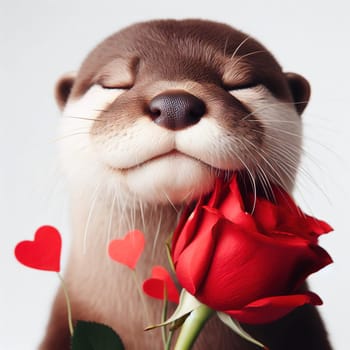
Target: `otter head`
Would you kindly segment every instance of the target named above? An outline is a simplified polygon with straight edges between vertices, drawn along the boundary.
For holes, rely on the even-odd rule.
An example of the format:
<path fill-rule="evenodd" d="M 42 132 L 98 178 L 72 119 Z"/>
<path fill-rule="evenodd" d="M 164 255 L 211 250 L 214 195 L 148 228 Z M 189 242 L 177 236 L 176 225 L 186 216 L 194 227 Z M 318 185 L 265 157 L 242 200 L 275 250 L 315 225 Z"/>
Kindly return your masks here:
<path fill-rule="evenodd" d="M 300 75 L 284 72 L 268 50 L 252 38 L 226 25 L 202 20 L 160 20 L 133 25 L 109 37 L 90 53 L 75 76 L 65 76 L 57 84 L 56 98 L 63 109 L 62 129 L 62 152 L 63 164 L 72 185 L 83 191 L 97 184 L 116 191 L 126 198 L 136 198 L 146 203 L 162 203 L 168 201 L 176 204 L 193 199 L 211 190 L 216 176 L 230 174 L 237 170 L 244 170 L 252 179 L 267 188 L 272 181 L 289 189 L 293 183 L 301 152 L 301 126 L 300 115 L 307 103 L 310 91 L 308 83 Z"/>

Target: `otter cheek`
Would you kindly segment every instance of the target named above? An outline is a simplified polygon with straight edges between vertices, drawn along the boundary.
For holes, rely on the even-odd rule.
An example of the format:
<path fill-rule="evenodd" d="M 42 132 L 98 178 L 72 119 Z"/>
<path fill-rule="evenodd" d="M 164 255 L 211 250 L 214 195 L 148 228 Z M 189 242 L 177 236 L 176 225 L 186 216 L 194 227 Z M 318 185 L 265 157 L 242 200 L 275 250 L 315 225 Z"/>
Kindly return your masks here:
<path fill-rule="evenodd" d="M 209 191 L 212 187 L 215 180 L 214 176 L 208 167 L 200 162 L 185 156 L 179 156 L 173 157 L 169 156 L 160 158 L 146 163 L 141 166 L 126 172 L 126 182 L 131 192 L 148 202 L 153 203 L 165 203 L 170 201 L 174 204 L 177 204 L 190 201 Z"/>

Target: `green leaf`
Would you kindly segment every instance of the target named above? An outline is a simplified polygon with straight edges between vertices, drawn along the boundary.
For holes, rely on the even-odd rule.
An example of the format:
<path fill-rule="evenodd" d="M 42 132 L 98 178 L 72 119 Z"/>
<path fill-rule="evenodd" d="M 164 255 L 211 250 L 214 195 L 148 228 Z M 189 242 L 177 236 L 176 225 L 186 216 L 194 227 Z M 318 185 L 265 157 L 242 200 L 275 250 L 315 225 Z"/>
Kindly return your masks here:
<path fill-rule="evenodd" d="M 124 346 L 119 336 L 115 333 L 113 329 L 105 325 L 97 323 L 81 321 L 78 321 L 73 333 L 72 340 L 72 350 L 125 350 Z"/>
<path fill-rule="evenodd" d="M 233 330 L 233 331 L 246 340 L 264 349 L 268 350 L 268 348 L 264 346 L 264 345 L 254 338 L 242 328 L 238 321 L 229 316 L 229 315 L 222 312 L 217 312 L 217 314 L 220 320 L 226 325 Z"/>
<path fill-rule="evenodd" d="M 150 330 L 159 327 L 165 326 L 170 324 L 176 321 L 176 320 L 184 318 L 184 316 L 188 315 L 190 312 L 196 309 L 203 304 L 198 301 L 195 297 L 190 294 L 184 289 L 182 289 L 180 296 L 180 300 L 178 306 L 170 318 L 166 320 L 166 321 L 159 324 L 150 326 L 145 329 L 146 330 Z"/>

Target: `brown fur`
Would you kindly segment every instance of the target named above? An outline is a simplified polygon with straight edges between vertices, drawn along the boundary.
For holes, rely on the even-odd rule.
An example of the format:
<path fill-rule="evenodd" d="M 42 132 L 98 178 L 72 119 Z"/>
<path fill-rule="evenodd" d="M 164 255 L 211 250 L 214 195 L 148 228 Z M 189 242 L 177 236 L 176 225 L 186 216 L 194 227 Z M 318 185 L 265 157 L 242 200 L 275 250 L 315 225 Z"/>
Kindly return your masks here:
<path fill-rule="evenodd" d="M 85 60 L 76 78 L 64 77 L 57 86 L 57 99 L 60 106 L 64 106 L 68 98 L 72 100 L 79 99 L 94 83 L 110 88 L 116 87 L 127 89 L 100 114 L 92 124 L 90 135 L 97 149 L 106 147 L 106 142 L 128 130 L 140 117 L 147 118 L 149 102 L 160 93 L 174 88 L 186 90 L 206 103 L 206 118 L 214 120 L 222 128 L 243 135 L 259 147 L 264 143 L 264 127 L 254 113 L 244 119 L 251 111 L 243 102 L 230 95 L 226 90 L 243 88 L 259 84 L 264 85 L 280 102 L 295 103 L 299 115 L 306 106 L 310 92 L 309 86 L 305 79 L 293 73 L 285 74 L 270 52 L 256 41 L 224 24 L 197 20 L 174 21 L 168 20 L 136 24 L 113 35 L 101 43 Z M 108 191 L 101 191 L 98 195 L 89 231 L 90 235 L 86 252 L 82 251 L 84 229 L 90 208 L 90 196 L 82 192 L 72 190 L 72 209 L 73 245 L 65 277 L 71 295 L 74 320 L 90 320 L 107 324 L 115 329 L 121 336 L 128 350 L 139 349 L 162 349 L 159 330 L 144 333 L 143 328 L 149 322 L 157 322 L 160 318 L 161 303 L 153 300 L 148 301 L 148 320 L 136 290 L 132 275 L 127 268 L 114 263 L 107 258 L 105 233 L 108 229 L 111 195 Z M 151 267 L 157 264 L 167 266 L 164 244 L 168 234 L 175 228 L 181 203 L 175 208 L 169 204 L 144 203 L 142 209 L 126 208 L 115 208 L 112 219 L 114 226 L 113 237 L 123 236 L 130 228 L 126 218 L 133 218 L 133 226 L 144 231 L 149 243 L 138 267 L 139 280 L 149 277 Z M 314 307 L 306 306 L 295 311 L 285 318 L 272 324 L 247 328 L 272 350 L 329 350 L 330 346 L 320 317 Z M 195 348 L 199 350 L 210 349 L 227 349 L 246 350 L 255 348 L 237 336 L 221 323 L 214 319 L 208 323 Z M 40 350 L 68 350 L 69 338 L 64 300 L 60 291 L 54 305 L 46 336 Z M 160 223 L 160 236 L 152 248 L 152 241 Z M 110 169 L 111 173 L 118 170 L 121 174 L 129 169 Z"/>

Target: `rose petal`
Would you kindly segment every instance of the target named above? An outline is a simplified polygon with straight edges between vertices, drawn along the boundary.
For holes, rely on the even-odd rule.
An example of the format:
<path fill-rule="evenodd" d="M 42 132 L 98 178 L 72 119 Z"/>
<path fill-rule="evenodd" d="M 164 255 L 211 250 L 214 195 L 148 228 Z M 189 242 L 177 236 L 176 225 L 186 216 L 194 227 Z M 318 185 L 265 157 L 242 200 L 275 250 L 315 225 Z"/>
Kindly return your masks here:
<path fill-rule="evenodd" d="M 294 269 L 290 274 L 290 278 L 289 279 L 290 283 L 290 287 L 295 289 L 300 287 L 308 276 L 318 271 L 328 265 L 332 263 L 333 261 L 329 254 L 321 247 L 317 245 L 310 243 L 303 259 L 302 256 L 297 262 Z"/>
<path fill-rule="evenodd" d="M 237 180 L 237 175 L 235 175 L 232 180 L 229 186 L 229 191 L 226 196 L 222 199 L 220 204 L 218 208 L 221 214 L 228 219 L 234 222 L 236 221 L 237 216 L 239 216 L 245 212 L 244 205 Z"/>
<path fill-rule="evenodd" d="M 185 247 L 191 242 L 192 238 L 195 233 L 197 229 L 198 222 L 200 222 L 201 216 L 201 209 L 203 198 L 197 204 L 193 212 L 189 214 L 186 210 L 182 218 L 180 218 L 180 226 L 176 228 L 172 238 L 172 258 L 174 263 L 176 263 L 178 257 L 182 252 Z M 181 225 L 183 220 L 185 221 L 182 227 Z"/>
<path fill-rule="evenodd" d="M 197 202 L 195 207 L 194 209 L 189 206 L 186 206 L 183 211 L 182 215 L 180 217 L 178 225 L 176 227 L 172 237 L 173 245 L 176 243 L 178 238 L 184 227 L 187 223 L 189 220 L 193 220 L 193 213 L 197 213 L 198 209 L 202 206 L 204 202 L 204 198 L 202 196 Z"/>
<path fill-rule="evenodd" d="M 209 199 L 207 203 L 208 206 L 213 208 L 218 206 L 218 205 L 220 201 L 220 197 L 222 197 L 224 193 L 225 185 L 222 178 L 217 178 L 215 183 L 213 192 L 211 194 Z"/>
<path fill-rule="evenodd" d="M 308 224 L 308 227 L 311 232 L 313 232 L 319 236 L 325 233 L 329 233 L 329 232 L 333 231 L 333 228 L 327 223 L 326 222 L 310 216 L 308 215 L 306 215 L 306 220 Z"/>
<path fill-rule="evenodd" d="M 280 231 L 292 232 L 304 238 L 309 240 L 314 243 L 317 243 L 318 236 L 329 232 L 333 230 L 332 227 L 325 222 L 317 219 L 306 214 L 296 205 L 291 196 L 281 188 L 275 186 L 274 189 L 278 211 L 279 223 L 278 227 Z"/>
<path fill-rule="evenodd" d="M 276 206 L 272 203 L 264 199 L 257 198 L 255 207 L 252 215 L 255 220 L 258 227 L 263 233 L 268 233 L 276 229 L 277 221 L 277 211 Z"/>
<path fill-rule="evenodd" d="M 283 317 L 296 308 L 306 304 L 321 305 L 322 301 L 319 296 L 311 292 L 306 292 L 308 293 L 282 296 L 277 296 L 260 299 L 253 302 L 247 305 L 240 310 L 226 310 L 225 312 L 241 322 L 249 324 L 259 324 L 272 322 Z"/>
<path fill-rule="evenodd" d="M 289 215 L 296 216 L 300 216 L 300 214 L 303 215 L 303 213 L 300 209 L 296 204 L 290 195 L 282 188 L 278 186 L 274 185 L 272 185 L 272 189 L 274 194 L 276 206 L 280 208 L 284 208 L 288 209 Z"/>
<path fill-rule="evenodd" d="M 205 229 L 201 230 L 201 234 L 196 237 L 195 244 L 190 244 L 182 253 L 175 266 L 176 273 L 180 283 L 190 294 L 195 294 L 202 284 L 202 280 L 206 277 L 207 270 L 209 266 L 215 247 L 215 241 L 213 240 L 212 231 L 213 226 L 209 227 L 205 226 Z"/>
<path fill-rule="evenodd" d="M 254 231 L 245 231 L 240 227 L 226 220 L 220 219 L 213 229 L 215 244 L 215 252 L 212 256 L 210 263 L 206 262 L 205 268 L 206 274 L 204 283 L 197 287 L 196 298 L 213 309 L 222 310 L 232 307 L 239 308 L 253 300 L 282 293 L 288 293 L 305 280 L 307 276 L 328 264 L 331 260 L 327 253 L 320 247 L 316 248 L 306 240 L 293 236 L 270 237 Z M 199 249 L 194 255 L 201 258 L 201 250 Z M 179 273 L 184 273 L 185 267 L 181 272 L 176 270 L 181 284 Z M 187 267 L 187 274 L 191 275 L 191 269 Z M 209 263 L 211 268 L 206 269 Z"/>
<path fill-rule="evenodd" d="M 204 207 L 202 206 L 193 212 L 189 218 L 182 231 L 178 238 L 176 243 L 173 242 L 172 247 L 174 247 L 174 251 L 172 252 L 172 256 L 174 264 L 176 264 L 179 257 L 182 253 L 184 249 L 188 247 L 197 232 L 204 230 L 209 232 L 221 216 L 221 214 L 216 209 Z"/>

